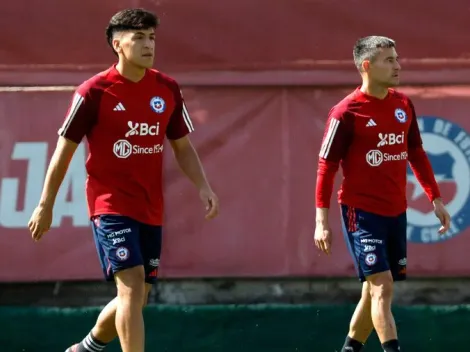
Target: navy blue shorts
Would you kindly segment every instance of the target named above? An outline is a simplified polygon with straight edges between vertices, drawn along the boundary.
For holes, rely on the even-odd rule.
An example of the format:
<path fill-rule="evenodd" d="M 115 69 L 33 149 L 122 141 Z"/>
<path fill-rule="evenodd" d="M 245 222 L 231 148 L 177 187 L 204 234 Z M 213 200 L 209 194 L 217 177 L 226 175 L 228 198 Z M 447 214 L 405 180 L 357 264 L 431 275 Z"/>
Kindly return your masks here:
<path fill-rule="evenodd" d="M 106 281 L 113 281 L 116 272 L 138 266 L 143 265 L 145 272 L 145 282 L 152 284 L 156 282 L 157 278 L 161 252 L 162 236 L 162 227 L 144 224 L 125 216 L 115 215 L 102 215 L 91 218 L 93 232 L 97 251 Z"/>
<path fill-rule="evenodd" d="M 341 204 L 342 222 L 346 243 L 352 257 L 361 282 L 366 281 L 366 277 L 374 274 L 390 270 L 393 277 L 394 281 L 401 281 L 406 279 L 407 249 L 407 221 L 406 212 L 396 217 L 388 217 L 375 214 Z"/>

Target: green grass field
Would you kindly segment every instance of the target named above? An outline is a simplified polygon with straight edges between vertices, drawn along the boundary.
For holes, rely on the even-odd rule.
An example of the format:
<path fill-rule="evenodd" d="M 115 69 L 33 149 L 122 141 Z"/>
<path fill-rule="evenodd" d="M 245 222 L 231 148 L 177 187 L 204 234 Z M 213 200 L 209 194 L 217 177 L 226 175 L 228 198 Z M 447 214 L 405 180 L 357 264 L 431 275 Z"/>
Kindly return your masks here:
<path fill-rule="evenodd" d="M 225 306 L 150 306 L 145 310 L 147 341 L 147 352 L 182 352 L 186 351 L 201 352 L 221 351 L 226 352 L 251 352 L 277 351 L 308 352 L 317 351 L 322 352 L 337 351 L 342 345 L 354 307 L 350 305 L 239 305 Z M 0 308 L 0 344 L 2 352 L 61 352 L 72 343 L 84 337 L 92 326 L 100 310 L 100 307 L 73 309 L 43 308 L 5 308 Z M 470 306 L 419 306 L 414 307 L 396 307 L 394 310 L 403 351 L 408 352 L 467 351 L 470 340 L 469 324 L 470 320 Z M 377 338 L 374 334 L 366 346 L 366 352 L 381 351 Z M 107 351 L 120 351 L 117 342 L 108 347 Z"/>

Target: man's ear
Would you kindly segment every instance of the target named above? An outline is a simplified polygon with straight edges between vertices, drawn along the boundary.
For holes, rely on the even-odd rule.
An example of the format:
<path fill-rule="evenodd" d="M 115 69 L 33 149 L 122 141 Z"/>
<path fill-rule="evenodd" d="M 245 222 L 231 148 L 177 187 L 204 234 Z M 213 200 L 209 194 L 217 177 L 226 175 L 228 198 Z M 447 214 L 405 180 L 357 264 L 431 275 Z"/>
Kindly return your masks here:
<path fill-rule="evenodd" d="M 112 45 L 115 52 L 117 53 L 121 53 L 122 51 L 122 47 L 120 45 L 120 40 L 115 38 L 112 41 Z"/>
<path fill-rule="evenodd" d="M 370 66 L 371 64 L 369 60 L 364 60 L 362 63 L 361 68 L 362 66 L 362 71 L 364 72 L 368 72 L 370 70 Z"/>

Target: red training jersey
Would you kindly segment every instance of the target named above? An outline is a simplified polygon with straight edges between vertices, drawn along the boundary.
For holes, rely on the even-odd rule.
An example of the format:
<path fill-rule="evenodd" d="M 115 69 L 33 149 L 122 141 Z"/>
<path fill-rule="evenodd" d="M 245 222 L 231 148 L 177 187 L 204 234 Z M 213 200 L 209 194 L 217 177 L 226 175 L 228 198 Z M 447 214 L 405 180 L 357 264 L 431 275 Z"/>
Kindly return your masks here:
<path fill-rule="evenodd" d="M 62 126 L 59 130 L 59 135 L 79 144 L 85 135 L 90 149 L 86 163 L 87 178 L 86 189 L 88 209 L 90 217 L 102 214 L 115 214 L 127 216 L 144 223 L 152 225 L 161 225 L 163 216 L 162 164 L 163 160 L 163 146 L 165 137 L 174 140 L 184 137 L 194 129 L 178 85 L 173 79 L 155 70 L 149 69 L 139 82 L 133 82 L 121 76 L 114 66 L 79 85 L 74 95 Z"/>
<path fill-rule="evenodd" d="M 340 203 L 366 211 L 386 216 L 396 216 L 407 210 L 406 190 L 408 161 L 430 200 L 440 197 L 439 189 L 433 175 L 432 169 L 423 147 L 414 107 L 410 99 L 403 94 L 391 89 L 385 99 L 379 99 L 365 94 L 358 88 L 332 108 L 329 114 L 319 157 L 316 196 L 316 207 L 321 208 L 329 208 L 335 174 L 340 164 L 343 171 L 343 178 L 338 197 Z"/>

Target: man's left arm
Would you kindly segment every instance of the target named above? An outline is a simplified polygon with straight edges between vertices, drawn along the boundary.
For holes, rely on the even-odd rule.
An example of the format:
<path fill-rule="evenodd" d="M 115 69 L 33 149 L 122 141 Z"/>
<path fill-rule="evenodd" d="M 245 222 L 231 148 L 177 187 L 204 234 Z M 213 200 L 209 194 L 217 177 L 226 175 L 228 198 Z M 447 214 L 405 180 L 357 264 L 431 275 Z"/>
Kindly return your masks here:
<path fill-rule="evenodd" d="M 181 169 L 184 173 L 192 182 L 199 190 L 204 189 L 210 189 L 202 164 L 198 155 L 188 136 L 186 136 L 176 140 L 170 140 L 170 143 L 174 152 L 175 159 L 176 159 Z"/>
<path fill-rule="evenodd" d="M 441 234 L 446 232 L 450 225 L 450 217 L 445 208 L 441 196 L 440 190 L 435 178 L 431 164 L 422 144 L 422 140 L 418 125 L 417 119 L 413 104 L 410 101 L 411 111 L 412 109 L 411 123 L 408 135 L 408 160 L 411 168 L 416 178 L 426 194 L 428 198 L 433 204 L 436 215 L 441 222 L 442 226 L 439 230 Z"/>
<path fill-rule="evenodd" d="M 198 155 L 188 136 L 194 130 L 194 126 L 191 120 L 180 91 L 175 92 L 176 103 L 175 110 L 171 117 L 167 128 L 166 135 L 169 140 L 178 164 L 185 175 L 189 178 L 199 191 L 201 199 L 205 205 L 207 213 L 205 218 L 212 219 L 218 215 L 219 207 L 219 202 L 217 197 L 210 186 L 204 171 L 202 164 Z"/>
<path fill-rule="evenodd" d="M 408 136 L 408 160 L 411 168 L 418 181 L 425 192 L 429 200 L 432 202 L 437 199 L 441 198 L 440 190 L 435 179 L 432 167 L 425 151 L 422 145 L 421 138 L 416 119 L 413 117 Z"/>

